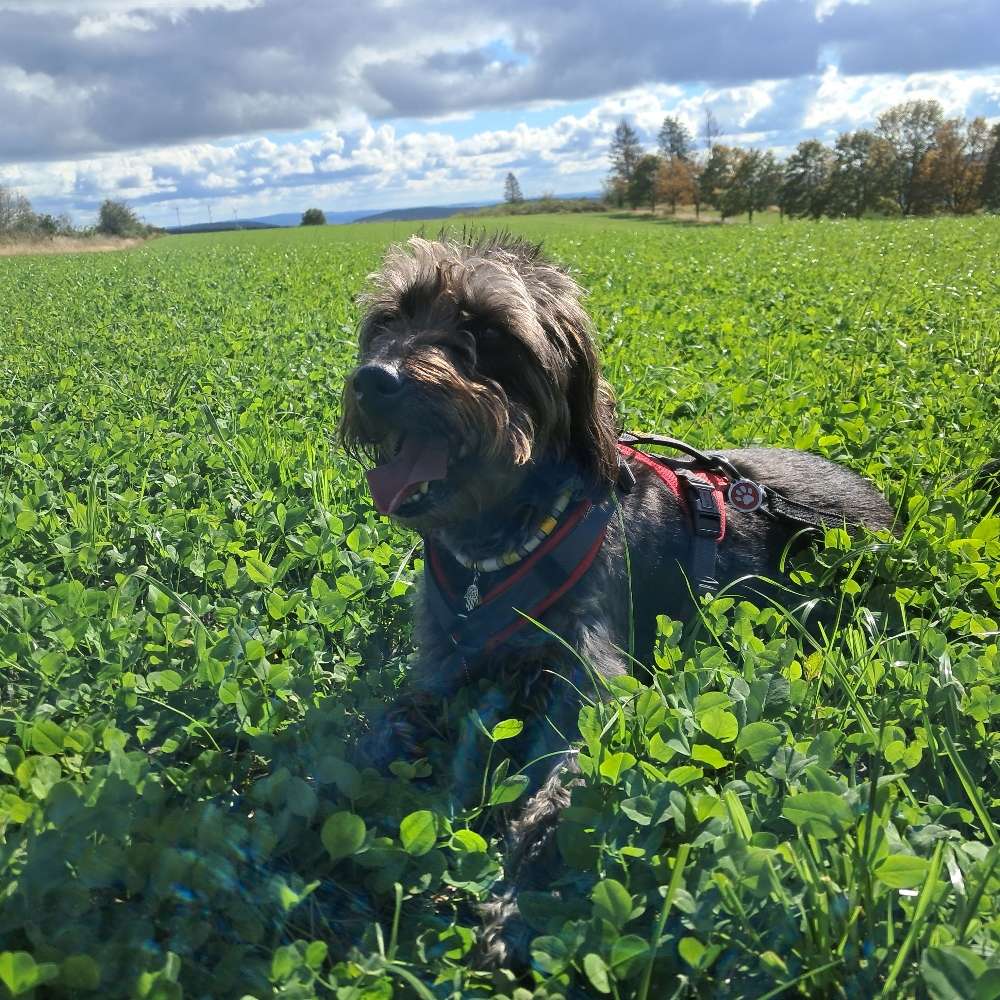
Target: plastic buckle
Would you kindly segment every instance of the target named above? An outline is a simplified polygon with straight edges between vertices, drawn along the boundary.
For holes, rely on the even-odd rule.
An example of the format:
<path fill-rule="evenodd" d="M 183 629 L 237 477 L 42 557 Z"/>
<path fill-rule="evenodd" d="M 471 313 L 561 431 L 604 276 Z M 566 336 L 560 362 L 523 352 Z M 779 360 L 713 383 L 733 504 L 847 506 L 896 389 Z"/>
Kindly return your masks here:
<path fill-rule="evenodd" d="M 716 504 L 713 487 L 709 484 L 693 477 L 684 477 L 687 484 L 695 535 L 717 537 L 720 531 L 722 521 L 720 512 Z"/>

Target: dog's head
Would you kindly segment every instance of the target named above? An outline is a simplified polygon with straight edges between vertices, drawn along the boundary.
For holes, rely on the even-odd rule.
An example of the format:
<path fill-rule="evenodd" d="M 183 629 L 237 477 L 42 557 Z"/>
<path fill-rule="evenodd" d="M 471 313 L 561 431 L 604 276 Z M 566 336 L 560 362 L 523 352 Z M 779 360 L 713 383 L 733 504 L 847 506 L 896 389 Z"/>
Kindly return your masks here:
<path fill-rule="evenodd" d="M 581 289 L 565 271 L 541 258 L 539 247 L 505 235 L 468 242 L 412 238 L 405 247 L 393 247 L 361 300 L 364 311 L 359 338 L 359 362 L 345 384 L 341 436 L 348 450 L 374 464 L 368 478 L 377 507 L 421 532 L 470 520 L 500 505 L 519 487 L 527 471 L 538 461 L 573 459 L 589 477 L 613 482 L 617 468 L 614 410 L 610 390 L 601 376 L 587 316 L 580 303 Z"/>

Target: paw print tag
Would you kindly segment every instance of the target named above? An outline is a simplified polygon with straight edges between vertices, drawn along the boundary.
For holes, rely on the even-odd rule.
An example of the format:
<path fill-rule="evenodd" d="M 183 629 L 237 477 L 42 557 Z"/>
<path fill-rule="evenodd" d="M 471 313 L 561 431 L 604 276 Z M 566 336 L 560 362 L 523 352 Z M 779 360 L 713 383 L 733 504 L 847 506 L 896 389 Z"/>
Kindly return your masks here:
<path fill-rule="evenodd" d="M 729 485 L 727 492 L 727 500 L 730 505 L 742 513 L 750 513 L 756 511 L 763 505 L 764 491 L 761 486 L 748 479 L 739 479 Z"/>

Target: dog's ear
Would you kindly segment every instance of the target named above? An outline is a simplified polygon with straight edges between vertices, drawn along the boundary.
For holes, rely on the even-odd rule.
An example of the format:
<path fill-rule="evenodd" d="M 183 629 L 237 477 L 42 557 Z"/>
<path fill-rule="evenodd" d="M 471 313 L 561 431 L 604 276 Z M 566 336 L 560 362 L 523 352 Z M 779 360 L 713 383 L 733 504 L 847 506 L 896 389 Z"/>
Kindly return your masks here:
<path fill-rule="evenodd" d="M 591 330 L 591 321 L 582 304 L 583 290 L 567 272 L 546 262 L 533 261 L 529 279 L 529 289 L 535 304 L 537 318 L 544 330 L 547 343 L 559 360 L 555 364 L 560 370 L 558 380 L 563 398 L 557 401 L 563 412 L 555 423 L 559 449 L 567 453 L 592 477 L 600 482 L 614 483 L 618 475 L 617 428 L 613 391 L 601 374 L 600 363 Z"/>
<path fill-rule="evenodd" d="M 592 476 L 601 482 L 614 483 L 618 476 L 617 426 L 613 391 L 601 374 L 599 360 L 588 330 L 576 330 L 570 348 L 573 357 L 566 394 L 569 411 L 569 446 L 575 460 Z"/>

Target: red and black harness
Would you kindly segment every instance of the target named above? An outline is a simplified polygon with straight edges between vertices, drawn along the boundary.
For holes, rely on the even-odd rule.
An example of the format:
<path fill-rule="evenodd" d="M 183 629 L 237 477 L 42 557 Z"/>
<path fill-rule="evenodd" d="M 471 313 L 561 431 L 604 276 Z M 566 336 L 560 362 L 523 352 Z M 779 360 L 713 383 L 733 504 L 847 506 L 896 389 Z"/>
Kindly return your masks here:
<path fill-rule="evenodd" d="M 428 540 L 425 544 L 425 592 L 433 616 L 451 640 L 457 655 L 463 662 L 495 649 L 541 616 L 577 583 L 594 562 L 606 538 L 608 523 L 620 507 L 618 494 L 629 494 L 637 482 L 627 460 L 645 465 L 669 489 L 687 515 L 691 529 L 690 579 L 694 592 L 700 597 L 719 588 L 715 575 L 719 547 L 726 535 L 728 507 L 741 513 L 756 513 L 810 531 L 844 519 L 842 515 L 799 503 L 745 477 L 724 456 L 702 452 L 678 440 L 661 436 L 624 434 L 619 440 L 619 477 L 615 486 L 584 493 L 565 511 L 557 528 L 536 550 L 501 575 L 470 609 L 463 595 L 462 577 L 468 574 L 445 550 Z M 637 444 L 668 447 L 688 455 L 686 460 L 638 451 Z M 536 641 L 546 641 L 545 631 L 535 628 Z"/>
<path fill-rule="evenodd" d="M 605 540 L 609 522 L 619 508 L 618 493 L 629 494 L 636 481 L 627 460 L 640 463 L 652 471 L 677 499 L 691 526 L 690 578 L 696 595 L 709 594 L 719 587 L 715 576 L 718 548 L 726 536 L 727 506 L 744 513 L 756 511 L 806 527 L 818 527 L 824 519 L 821 511 L 791 501 L 742 476 L 723 456 L 704 453 L 670 437 L 625 435 L 619 440 L 620 470 L 617 486 L 584 493 L 565 511 L 558 526 L 536 550 L 499 576 L 491 588 L 485 588 L 476 605 L 469 610 L 463 597 L 465 571 L 446 550 L 428 541 L 425 546 L 425 592 L 432 615 L 451 640 L 458 655 L 465 661 L 497 648 L 533 620 L 538 621 L 591 567 Z M 684 460 L 637 451 L 636 444 L 670 447 L 691 456 Z M 543 630 L 536 630 L 539 642 L 546 639 Z"/>

